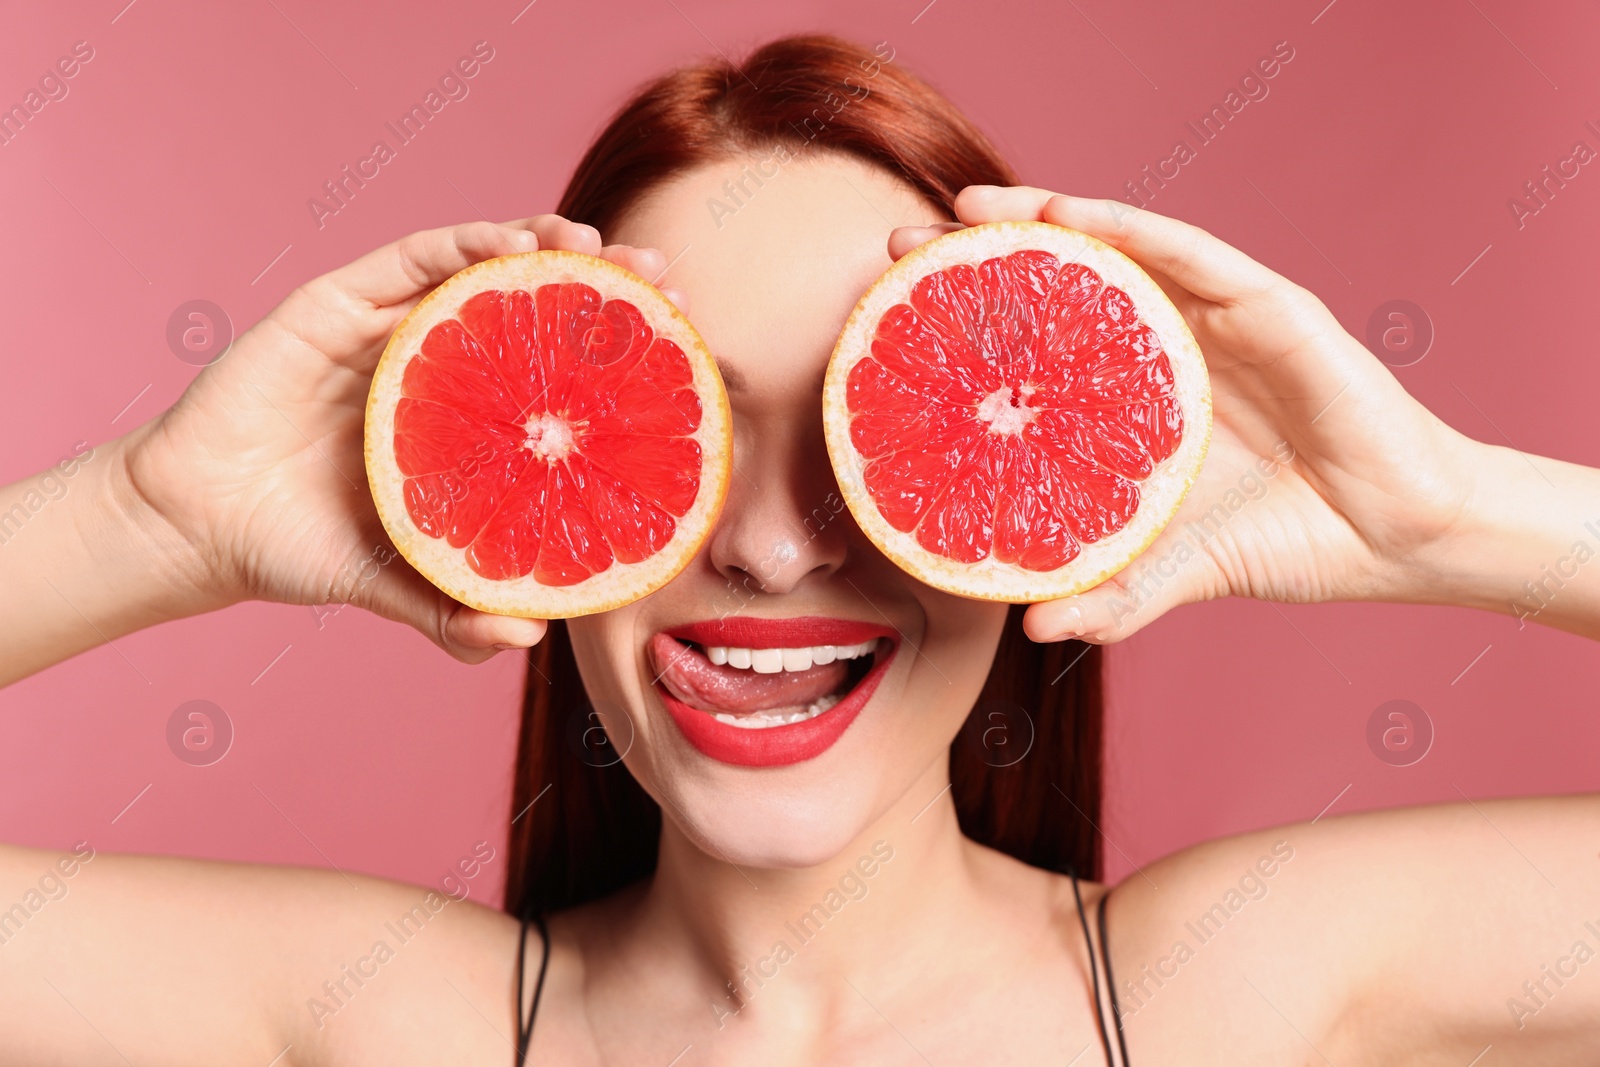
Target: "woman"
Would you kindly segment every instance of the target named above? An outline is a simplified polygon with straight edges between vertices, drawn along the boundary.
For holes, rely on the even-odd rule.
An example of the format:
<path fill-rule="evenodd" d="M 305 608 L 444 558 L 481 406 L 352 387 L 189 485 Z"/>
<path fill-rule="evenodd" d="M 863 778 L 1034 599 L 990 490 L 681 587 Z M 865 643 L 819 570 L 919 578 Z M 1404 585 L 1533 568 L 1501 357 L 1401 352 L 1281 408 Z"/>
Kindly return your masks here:
<path fill-rule="evenodd" d="M 250 598 L 318 604 L 334 593 L 419 629 L 466 662 L 536 645 L 519 765 L 509 893 L 517 919 L 450 896 L 345 874 L 124 856 L 0 850 L 0 903 L 40 899 L 0 931 L 0 1058 L 9 1063 L 502 1064 L 532 1035 L 527 1063 L 1359 1063 L 1590 1063 L 1600 1035 L 1600 799 L 1555 797 L 1329 818 L 1197 846 L 1141 871 L 1113 890 L 1091 883 L 1097 801 L 1098 709 L 1093 656 L 1074 666 L 1065 639 L 1116 641 L 1178 603 L 1232 594 L 1280 600 L 1378 599 L 1498 607 L 1571 544 L 1600 497 L 1600 473 L 1467 440 L 1418 405 L 1312 296 L 1200 230 L 1124 206 L 1027 189 L 950 105 L 879 52 L 804 37 L 769 44 L 735 70 L 717 62 L 666 76 L 625 107 L 579 166 L 558 215 L 419 233 L 295 290 L 157 420 L 101 448 L 62 505 L 41 512 L 0 557 L 6 618 L 30 620 L 2 652 L 6 681 L 138 628 Z M 1091 232 L 1142 262 L 1184 311 L 1207 354 L 1217 398 L 1217 428 L 1204 474 L 1184 507 L 1200 515 L 1251 470 L 1272 471 L 1274 485 L 1152 598 L 1117 586 L 1026 610 L 958 600 L 922 587 L 875 553 L 839 508 L 827 523 L 803 522 L 832 498 L 816 389 L 834 337 L 859 293 L 897 256 L 950 225 L 1038 218 Z M 691 568 L 646 601 L 557 628 L 453 605 L 397 561 L 352 588 L 337 580 L 386 543 L 358 475 L 366 382 L 388 333 L 431 286 L 481 258 L 538 247 L 597 252 L 652 279 L 663 273 L 722 362 L 735 414 L 737 477 L 721 520 Z M 871 643 L 839 688 L 875 681 L 863 712 L 819 754 L 785 766 L 752 768 L 719 760 L 700 720 L 680 725 L 663 698 L 697 699 L 690 715 L 719 710 L 716 680 L 697 690 L 706 645 L 777 646 Z M 1028 702 L 1039 739 L 1011 768 L 959 734 L 977 700 Z M 1536 621 L 1600 638 L 1600 580 L 1581 572 Z M 573 747 L 568 732 L 591 724 L 574 686 L 577 671 L 613 748 Z"/>

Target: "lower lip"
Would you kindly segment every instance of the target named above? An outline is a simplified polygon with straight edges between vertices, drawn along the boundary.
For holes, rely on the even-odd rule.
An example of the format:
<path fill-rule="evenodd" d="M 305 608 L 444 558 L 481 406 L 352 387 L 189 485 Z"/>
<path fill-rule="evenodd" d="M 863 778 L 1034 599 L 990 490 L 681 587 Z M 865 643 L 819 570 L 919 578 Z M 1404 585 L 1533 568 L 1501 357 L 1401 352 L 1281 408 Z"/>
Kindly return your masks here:
<path fill-rule="evenodd" d="M 688 741 L 703 754 L 724 763 L 752 767 L 786 766 L 815 758 L 834 745 L 855 719 L 874 692 L 898 650 L 895 644 L 838 704 L 810 719 L 795 723 L 765 728 L 738 727 L 719 721 L 711 714 L 683 703 L 658 683 L 656 688 L 669 712 Z"/>

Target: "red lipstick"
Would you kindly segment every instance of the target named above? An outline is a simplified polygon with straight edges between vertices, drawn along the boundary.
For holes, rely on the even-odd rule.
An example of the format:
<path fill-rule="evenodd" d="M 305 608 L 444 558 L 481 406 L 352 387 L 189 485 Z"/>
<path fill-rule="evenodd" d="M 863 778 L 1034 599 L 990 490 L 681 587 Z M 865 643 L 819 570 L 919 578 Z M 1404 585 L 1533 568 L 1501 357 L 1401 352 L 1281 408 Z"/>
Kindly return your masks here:
<path fill-rule="evenodd" d="M 749 767 L 784 766 L 815 758 L 836 743 L 870 699 L 899 649 L 892 626 L 818 617 L 771 619 L 740 616 L 688 624 L 665 631 L 669 636 L 705 646 L 726 646 L 755 649 L 798 648 L 826 645 L 844 646 L 890 637 L 887 650 L 881 641 L 870 670 L 833 706 L 803 721 L 766 727 L 739 727 L 715 718 L 715 713 L 683 703 L 657 678 L 655 688 L 686 739 L 701 753 L 720 762 Z"/>
<path fill-rule="evenodd" d="M 898 631 L 887 625 L 821 617 L 796 617 L 780 619 L 768 619 L 746 616 L 729 617 L 686 624 L 666 631 L 670 636 L 708 646 L 718 645 L 757 648 L 792 648 L 830 644 L 839 645 L 856 643 L 881 637 L 894 637 Z"/>

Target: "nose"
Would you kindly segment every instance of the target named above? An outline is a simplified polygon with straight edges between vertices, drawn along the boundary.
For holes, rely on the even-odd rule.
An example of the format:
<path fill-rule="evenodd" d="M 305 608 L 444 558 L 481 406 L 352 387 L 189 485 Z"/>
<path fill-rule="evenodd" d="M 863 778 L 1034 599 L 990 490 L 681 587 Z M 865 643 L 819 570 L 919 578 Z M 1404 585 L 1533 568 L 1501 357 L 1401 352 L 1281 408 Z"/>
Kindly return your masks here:
<path fill-rule="evenodd" d="M 740 427 L 736 418 L 735 469 L 722 515 L 710 539 L 709 554 L 713 567 L 746 597 L 787 594 L 836 573 L 845 563 L 849 539 L 845 531 L 851 520 L 828 461 L 819 418 L 800 424 Z"/>

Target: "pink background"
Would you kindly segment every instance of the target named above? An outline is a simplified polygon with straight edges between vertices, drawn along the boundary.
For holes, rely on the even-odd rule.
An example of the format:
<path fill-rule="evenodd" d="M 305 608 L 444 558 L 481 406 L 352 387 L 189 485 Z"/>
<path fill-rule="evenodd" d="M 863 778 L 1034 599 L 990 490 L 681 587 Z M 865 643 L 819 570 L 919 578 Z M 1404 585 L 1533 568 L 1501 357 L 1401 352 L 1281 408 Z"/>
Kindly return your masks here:
<path fill-rule="evenodd" d="M 1033 184 L 1114 196 L 1284 39 L 1296 57 L 1149 206 L 1202 224 L 1319 293 L 1358 337 L 1378 304 L 1401 297 L 1423 306 L 1438 332 L 1430 354 L 1396 373 L 1407 388 L 1465 433 L 1565 459 L 1600 465 L 1594 410 L 1600 375 L 1591 321 L 1600 244 L 1600 163 L 1589 165 L 1519 230 L 1506 202 L 1581 139 L 1600 149 L 1600 70 L 1592 61 L 1600 14 L 1591 3 L 1528 7 L 1503 0 L 1401 4 L 1357 0 L 1186 4 L 906 2 L 739 4 L 684 0 L 384 5 L 279 0 L 265 5 L 102 0 L 82 5 L 14 5 L 0 40 L 0 103 L 12 104 L 77 40 L 89 40 L 96 56 L 0 155 L 7 384 L 0 396 L 0 481 L 18 478 L 155 415 L 195 373 L 166 348 L 167 316 L 187 299 L 215 300 L 242 331 L 296 284 L 407 231 L 476 217 L 511 218 L 549 209 L 585 142 L 633 84 L 714 48 L 733 54 L 779 32 L 822 29 L 889 44 L 986 127 Z M 337 866 L 431 883 L 479 840 L 503 837 L 521 660 L 507 655 L 480 669 L 456 665 L 417 634 L 349 609 L 319 624 L 310 609 L 249 605 L 128 637 L 0 692 L 0 839 Z M 1228 602 L 1185 609 L 1112 652 L 1108 853 L 1112 876 L 1204 837 L 1316 815 L 1392 804 L 1595 787 L 1600 646 L 1503 618 L 1454 610 L 1366 605 L 1288 607 Z M 469 89 L 320 230 L 305 204 L 480 39 L 496 51 Z M 1438 730 L 1432 752 L 1411 768 L 1385 766 L 1366 747 L 1365 723 L 1377 705 L 1398 697 L 1421 705 Z M 181 764 L 165 746 L 172 709 L 196 697 L 223 706 L 238 731 L 231 752 L 210 768 Z"/>

